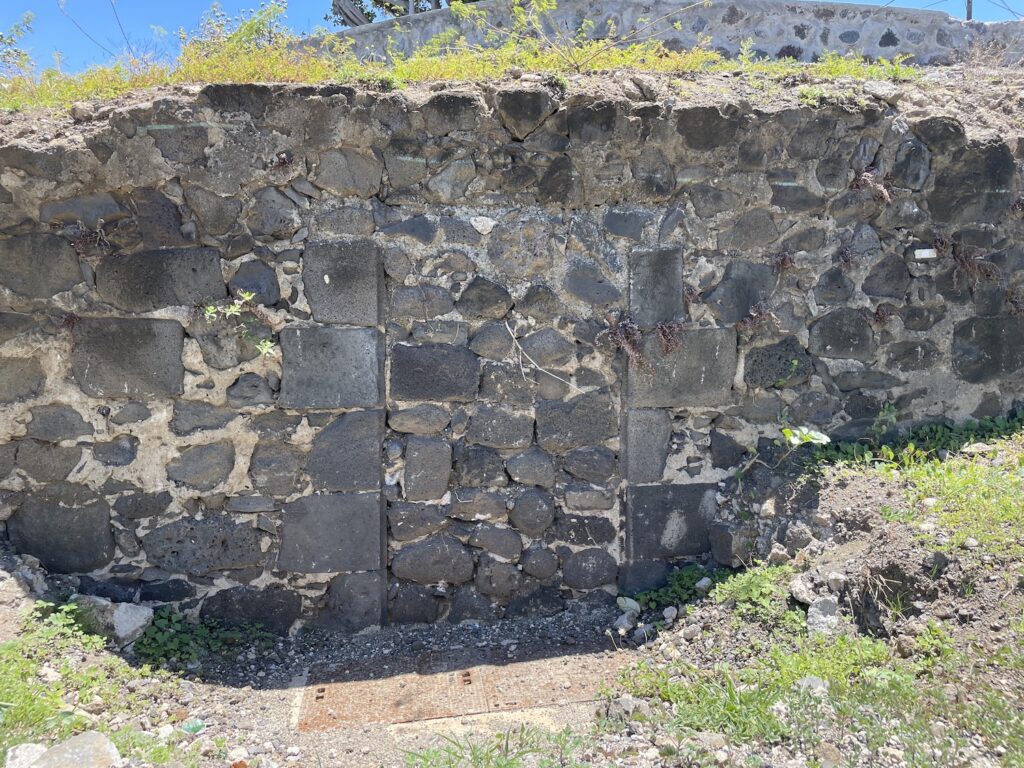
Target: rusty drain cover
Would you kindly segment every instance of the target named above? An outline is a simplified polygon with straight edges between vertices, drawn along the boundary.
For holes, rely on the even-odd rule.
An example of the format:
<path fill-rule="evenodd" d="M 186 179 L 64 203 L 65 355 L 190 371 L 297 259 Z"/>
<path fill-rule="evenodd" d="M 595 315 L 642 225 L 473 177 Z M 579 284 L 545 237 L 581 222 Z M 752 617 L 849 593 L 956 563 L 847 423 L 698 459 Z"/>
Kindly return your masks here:
<path fill-rule="evenodd" d="M 551 646 L 518 649 L 511 658 L 506 649 L 435 652 L 403 658 L 391 658 L 334 668 L 311 668 L 301 705 L 298 727 L 300 731 L 323 731 L 345 726 L 401 723 L 594 700 L 602 686 L 613 682 L 617 671 L 629 662 L 629 656 L 595 648 Z"/>

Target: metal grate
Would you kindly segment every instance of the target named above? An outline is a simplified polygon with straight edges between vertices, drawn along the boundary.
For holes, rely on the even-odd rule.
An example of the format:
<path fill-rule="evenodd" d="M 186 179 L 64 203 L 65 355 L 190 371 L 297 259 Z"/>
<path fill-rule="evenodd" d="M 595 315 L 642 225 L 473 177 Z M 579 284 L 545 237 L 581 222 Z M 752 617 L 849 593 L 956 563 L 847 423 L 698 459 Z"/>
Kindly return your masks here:
<path fill-rule="evenodd" d="M 630 659 L 628 654 L 574 647 L 572 655 L 552 655 L 553 651 L 568 652 L 568 647 L 519 648 L 510 658 L 507 650 L 460 650 L 446 653 L 432 652 L 403 659 L 388 658 L 386 667 L 375 661 L 340 668 L 311 670 L 308 685 L 303 696 L 298 727 L 300 731 L 323 731 L 338 727 L 377 724 L 393 724 L 595 700 L 602 685 L 607 685 Z"/>

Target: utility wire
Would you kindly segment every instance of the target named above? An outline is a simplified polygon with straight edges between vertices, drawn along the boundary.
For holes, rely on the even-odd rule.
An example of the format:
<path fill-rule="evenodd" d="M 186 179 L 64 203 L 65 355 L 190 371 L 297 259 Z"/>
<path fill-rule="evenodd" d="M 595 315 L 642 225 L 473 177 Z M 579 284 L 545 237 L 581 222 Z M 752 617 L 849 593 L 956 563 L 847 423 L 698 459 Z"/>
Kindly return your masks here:
<path fill-rule="evenodd" d="M 64 0 L 57 0 L 57 4 L 60 11 L 85 37 L 113 58 L 117 58 L 116 54 L 98 41 L 83 28 L 66 10 Z"/>
<path fill-rule="evenodd" d="M 122 24 L 120 17 L 116 9 L 115 0 L 109 0 L 112 11 L 123 38 L 128 52 L 133 60 L 137 58 L 134 50 Z"/>

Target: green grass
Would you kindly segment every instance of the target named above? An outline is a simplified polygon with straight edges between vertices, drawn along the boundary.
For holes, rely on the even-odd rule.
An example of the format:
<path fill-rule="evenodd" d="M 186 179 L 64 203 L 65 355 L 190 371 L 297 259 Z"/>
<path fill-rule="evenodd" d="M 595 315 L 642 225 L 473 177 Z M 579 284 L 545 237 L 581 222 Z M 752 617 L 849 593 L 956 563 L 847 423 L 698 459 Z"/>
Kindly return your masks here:
<path fill-rule="evenodd" d="M 742 571 L 717 584 L 710 595 L 716 603 L 733 605 L 735 613 L 742 619 L 757 622 L 768 627 L 785 625 L 793 627 L 788 603 L 788 585 L 795 572 L 791 566 L 785 565 L 774 566 L 761 564 Z M 796 624 L 802 626 L 802 620 Z"/>
<path fill-rule="evenodd" d="M 144 712 L 170 685 L 166 678 L 147 667 L 134 668 L 114 655 L 102 654 L 103 639 L 84 632 L 77 623 L 75 607 L 38 604 L 35 613 L 26 620 L 25 629 L 15 640 L 0 644 L 0 764 L 11 747 L 24 742 L 55 742 L 87 729 L 98 729 L 110 736 L 122 755 L 151 764 L 163 764 L 176 760 L 191 764 L 196 756 L 182 753 L 173 739 L 165 743 L 145 734 L 134 726 L 111 729 L 102 721 L 94 722 L 76 709 L 76 705 L 88 705 L 98 699 L 106 713 L 104 719 L 121 714 L 129 720 Z M 131 679 L 156 678 L 158 682 L 135 693 L 126 686 Z M 59 678 L 51 680 L 39 676 L 44 667 L 59 672 Z"/>
<path fill-rule="evenodd" d="M 647 609 L 656 609 L 668 606 L 677 606 L 692 602 L 703 596 L 696 588 L 696 584 L 707 576 L 716 584 L 722 582 L 730 576 L 728 569 L 715 569 L 709 570 L 697 565 L 690 564 L 670 573 L 664 587 L 640 592 L 634 597 L 641 607 Z"/>
<path fill-rule="evenodd" d="M 488 736 L 441 737 L 442 744 L 419 752 L 408 752 L 405 756 L 405 763 L 408 768 L 522 768 L 527 765 L 539 768 L 582 768 L 585 764 L 574 757 L 586 744 L 585 738 L 574 734 L 568 729 L 554 733 L 524 726 Z"/>
<path fill-rule="evenodd" d="M 1024 717 L 1019 702 L 981 681 L 961 700 L 950 700 L 943 688 L 963 675 L 962 659 L 955 658 L 944 641 L 941 654 L 929 645 L 916 660 L 897 659 L 885 644 L 867 637 L 816 637 L 774 645 L 767 654 L 738 669 L 723 664 L 709 670 L 681 664 L 659 670 L 645 663 L 622 674 L 622 685 L 633 695 L 668 703 L 672 709 L 662 726 L 683 741 L 688 733 L 707 731 L 721 733 L 735 743 L 771 744 L 786 743 L 797 749 L 812 750 L 821 740 L 845 733 L 862 733 L 871 752 L 897 739 L 902 746 L 908 765 L 921 767 L 949 763 L 958 748 L 977 736 L 991 749 L 1002 748 L 1007 765 L 1019 765 L 1024 758 Z M 812 692 L 800 683 L 813 676 L 829 684 L 825 694 Z M 946 734 L 936 735 L 931 725 L 940 720 L 951 726 Z"/>
<path fill-rule="evenodd" d="M 388 91 L 407 83 L 443 80 L 494 81 L 515 70 L 546 73 L 559 78 L 566 74 L 620 70 L 685 74 L 704 72 L 745 72 L 751 82 L 782 82 L 794 79 L 833 80 L 840 78 L 906 80 L 919 74 L 902 59 L 869 61 L 861 57 L 829 53 L 813 64 L 755 59 L 747 49 L 733 60 L 702 46 L 686 51 L 672 51 L 659 42 L 625 33 L 606 40 L 590 40 L 581 34 L 544 39 L 535 38 L 531 31 L 555 8 L 551 0 L 533 0 L 519 5 L 533 13 L 532 23 L 491 36 L 485 45 L 472 45 L 450 34 L 437 37 L 409 56 L 394 55 L 390 64 L 359 62 L 344 42 L 334 40 L 315 49 L 298 45 L 303 41 L 282 24 L 286 4 L 274 1 L 232 19 L 212 7 L 196 33 L 179 32 L 182 50 L 173 62 L 128 57 L 72 75 L 54 66 L 37 71 L 27 54 L 17 46 L 25 29 L 12 29 L 0 42 L 0 110 L 63 109 L 78 101 L 111 99 L 134 90 L 180 84 L 273 82 L 302 83 L 352 82 Z"/>

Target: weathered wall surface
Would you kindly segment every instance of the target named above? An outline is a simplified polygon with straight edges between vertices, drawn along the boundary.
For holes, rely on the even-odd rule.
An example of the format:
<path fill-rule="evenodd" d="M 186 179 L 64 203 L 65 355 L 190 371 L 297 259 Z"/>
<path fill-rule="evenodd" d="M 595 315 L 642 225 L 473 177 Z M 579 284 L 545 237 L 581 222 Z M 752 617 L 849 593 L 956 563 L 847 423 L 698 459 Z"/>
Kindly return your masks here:
<path fill-rule="evenodd" d="M 568 598 L 656 581 L 669 560 L 713 553 L 724 562 L 750 550 L 756 526 L 737 536 L 721 483 L 785 422 L 856 436 L 891 402 L 903 421 L 999 414 L 1024 393 L 1024 256 L 1015 158 L 1004 139 L 971 140 L 951 117 L 905 116 L 871 98 L 856 108 L 752 110 L 585 92 L 566 97 L 535 82 L 500 86 L 383 94 L 347 88 L 216 86 L 107 111 L 64 137 L 24 137 L 0 148 L 0 533 L 53 571 L 83 574 L 82 589 L 129 600 L 172 603 L 229 621 L 258 620 L 281 632 L 298 623 L 352 630 L 373 624 L 555 610 Z M 207 321 L 201 307 L 226 302 L 240 290 L 253 291 L 260 308 L 242 317 Z M 259 338 L 275 340 L 271 355 L 258 354 Z"/>
<path fill-rule="evenodd" d="M 900 54 L 912 55 L 915 64 L 942 64 L 958 61 L 971 46 L 989 48 L 1007 64 L 1019 63 L 1024 56 L 1024 25 L 1020 22 L 981 23 L 960 21 L 943 12 L 881 6 L 815 2 L 781 2 L 777 0 L 745 0 L 692 7 L 690 0 L 656 0 L 652 2 L 622 2 L 618 0 L 562 0 L 550 17 L 550 31 L 574 34 L 585 21 L 594 21 L 594 36 L 608 35 L 609 23 L 621 34 L 647 28 L 652 20 L 668 18 L 648 31 L 671 47 L 685 50 L 704 43 L 733 57 L 749 39 L 758 55 L 811 61 L 829 51 L 891 59 Z M 338 36 L 352 41 L 354 52 L 361 58 L 387 59 L 389 52 L 412 53 L 432 39 L 455 28 L 472 43 L 484 43 L 484 35 L 471 22 L 453 18 L 448 8 L 348 29 Z M 487 12 L 490 23 L 501 28 L 512 24 L 507 0 L 484 0 L 474 6 Z"/>

